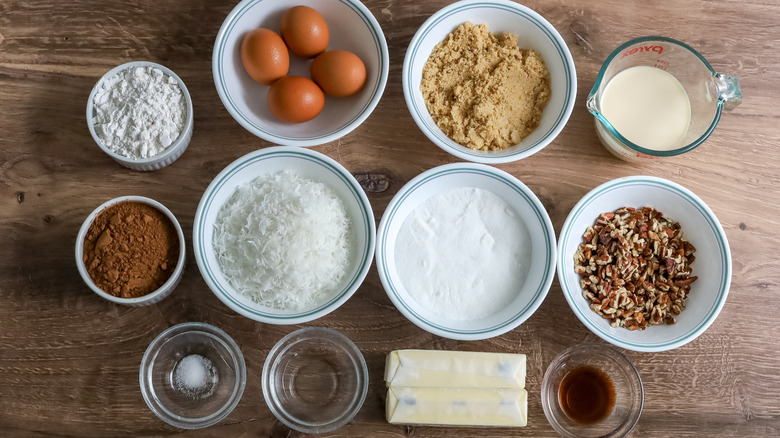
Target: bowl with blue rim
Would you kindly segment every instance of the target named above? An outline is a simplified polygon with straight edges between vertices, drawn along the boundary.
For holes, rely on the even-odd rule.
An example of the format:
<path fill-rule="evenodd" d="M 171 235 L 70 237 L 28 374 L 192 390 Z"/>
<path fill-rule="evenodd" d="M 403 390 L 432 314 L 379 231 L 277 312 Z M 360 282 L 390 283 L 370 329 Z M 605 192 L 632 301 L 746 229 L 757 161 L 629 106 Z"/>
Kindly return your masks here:
<path fill-rule="evenodd" d="M 619 178 L 603 183 L 586 194 L 572 209 L 562 227 L 558 241 L 558 278 L 565 297 L 574 314 L 592 332 L 609 343 L 628 350 L 647 352 L 665 351 L 680 347 L 696 339 L 714 322 L 726 302 L 731 282 L 732 266 L 731 252 L 726 235 L 718 219 L 706 203 L 690 190 L 672 181 L 650 176 L 631 176 Z M 580 282 L 581 276 L 575 272 L 574 255 L 581 243 L 588 227 L 593 226 L 600 214 L 612 212 L 623 207 L 641 208 L 650 207 L 662 213 L 664 217 L 680 224 L 683 238 L 696 248 L 694 261 L 690 264 L 691 274 L 698 279 L 692 283 L 682 312 L 674 317 L 677 321 L 672 324 L 649 325 L 643 330 L 639 329 L 632 331 L 622 327 L 613 327 L 610 322 L 590 308 L 590 303 L 584 296 Z"/>
<path fill-rule="evenodd" d="M 287 0 L 243 0 L 235 6 L 223 22 L 215 41 L 212 58 L 212 70 L 214 82 L 221 101 L 230 114 L 240 125 L 253 134 L 274 144 L 290 146 L 316 146 L 336 140 L 350 133 L 364 122 L 376 107 L 385 89 L 389 71 L 389 52 L 384 34 L 376 18 L 359 0 L 304 0 L 292 3 Z M 262 27 L 279 33 L 282 15 L 288 8 L 299 5 L 311 7 L 321 14 L 327 23 L 330 36 L 328 50 L 340 49 L 352 52 L 362 60 L 366 68 L 366 83 L 356 95 L 339 98 L 326 96 L 323 110 L 316 118 L 304 123 L 286 123 L 275 118 L 267 108 L 266 99 L 269 87 L 255 82 L 244 69 L 241 61 L 240 48 L 243 36 L 252 30 Z M 291 54 L 288 75 L 310 77 L 309 68 L 311 61 Z"/>
<path fill-rule="evenodd" d="M 375 221 L 369 200 L 357 181 L 341 164 L 323 154 L 306 148 L 290 146 L 275 146 L 249 153 L 230 164 L 214 178 L 205 191 L 197 208 L 193 225 L 193 246 L 198 267 L 206 284 L 223 303 L 236 312 L 248 318 L 265 323 L 283 325 L 304 323 L 324 316 L 340 307 L 354 294 L 363 282 L 372 263 L 375 244 Z M 261 177 L 280 173 L 291 172 L 302 178 L 325 185 L 342 202 L 350 228 L 348 240 L 351 249 L 343 273 L 334 285 L 321 293 L 315 302 L 300 307 L 290 307 L 266 305 L 236 288 L 230 278 L 224 274 L 214 242 L 215 224 L 222 208 L 231 198 L 237 189 Z"/>
<path fill-rule="evenodd" d="M 443 150 L 459 158 L 469 161 L 490 164 L 513 162 L 537 153 L 552 142 L 562 131 L 570 116 L 576 99 L 577 81 L 574 62 L 566 43 L 558 32 L 544 17 L 527 7 L 508 0 L 464 0 L 452 4 L 436 12 L 418 29 L 407 49 L 402 70 L 402 81 L 405 100 L 412 117 L 425 136 Z M 536 129 L 519 143 L 502 150 L 494 151 L 473 150 L 451 139 L 439 128 L 429 112 L 421 88 L 424 67 L 435 46 L 446 38 L 449 33 L 465 22 L 487 25 L 489 31 L 493 33 L 507 32 L 517 35 L 519 49 L 533 49 L 540 53 L 550 74 L 551 98 L 543 111 L 541 119 Z"/>
<path fill-rule="evenodd" d="M 424 330 L 446 338 L 462 340 L 481 340 L 501 335 L 517 327 L 528 319 L 539 307 L 549 291 L 555 272 L 556 241 L 552 223 L 546 210 L 538 198 L 526 185 L 510 174 L 490 166 L 474 163 L 454 163 L 436 167 L 420 174 L 401 188 L 388 205 L 378 227 L 376 250 L 376 263 L 382 285 L 393 304 L 410 321 Z M 511 217 L 524 227 L 527 233 L 521 244 L 529 256 L 523 268 L 500 260 L 501 268 L 516 270 L 517 286 L 503 307 L 479 317 L 456 315 L 449 309 L 435 309 L 419 300 L 419 291 L 410 290 L 409 273 L 399 268 L 399 257 L 405 257 L 403 251 L 397 251 L 404 224 L 418 208 L 437 195 L 464 188 L 485 190 L 500 198 Z M 463 242 L 458 251 L 464 254 L 474 253 L 475 249 Z M 441 270 L 453 262 L 443 259 Z M 467 286 L 459 292 L 471 293 Z"/>

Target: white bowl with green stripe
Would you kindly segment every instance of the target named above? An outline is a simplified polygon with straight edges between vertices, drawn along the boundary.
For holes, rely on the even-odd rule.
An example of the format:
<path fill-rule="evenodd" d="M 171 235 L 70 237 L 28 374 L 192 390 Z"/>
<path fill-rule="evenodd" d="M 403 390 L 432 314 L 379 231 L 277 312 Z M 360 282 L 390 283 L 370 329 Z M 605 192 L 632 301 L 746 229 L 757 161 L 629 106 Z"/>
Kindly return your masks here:
<path fill-rule="evenodd" d="M 501 335 L 517 327 L 529 318 L 541 304 L 549 291 L 555 272 L 556 247 L 554 230 L 548 214 L 543 205 L 531 190 L 516 178 L 508 173 L 486 165 L 469 163 L 454 163 L 437 167 L 422 173 L 403 186 L 390 202 L 382 218 L 377 232 L 376 263 L 382 285 L 392 302 L 404 316 L 417 326 L 431 333 L 447 338 L 463 340 L 481 340 Z M 464 320 L 446 318 L 417 302 L 407 289 L 397 269 L 395 249 L 399 232 L 404 222 L 417 207 L 433 196 L 461 187 L 470 187 L 487 190 L 501 198 L 514 212 L 527 229 L 530 241 L 531 262 L 526 276 L 513 301 L 499 312 L 480 319 Z M 470 251 L 465 246 L 462 251 Z"/>
<path fill-rule="evenodd" d="M 224 21 L 218 33 L 214 46 L 212 58 L 212 70 L 216 89 L 226 109 L 237 122 L 251 133 L 274 144 L 294 146 L 316 146 L 336 140 L 356 129 L 371 113 L 379 102 L 386 84 L 389 70 L 389 56 L 387 44 L 382 30 L 372 13 L 358 0 L 305 0 L 297 2 L 286 0 L 242 0 L 230 13 Z M 329 29 L 330 37 L 328 49 L 337 49 L 351 51 L 361 58 L 367 69 L 366 84 L 358 94 L 343 98 L 326 97 L 323 111 L 315 119 L 299 124 L 292 124 L 279 121 L 269 111 L 266 104 L 266 96 L 269 88 L 254 81 L 244 70 L 240 56 L 240 46 L 243 36 L 248 32 L 261 26 L 279 33 L 282 14 L 289 8 L 297 5 L 304 5 L 314 8 L 325 18 Z M 310 77 L 309 68 L 311 61 L 291 54 L 289 75 Z"/>
<path fill-rule="evenodd" d="M 711 209 L 697 196 L 685 187 L 668 180 L 647 176 L 632 176 L 612 180 L 597 187 L 582 198 L 574 207 L 568 216 L 559 235 L 558 260 L 558 276 L 565 298 L 580 321 L 595 334 L 611 344 L 633 351 L 650 352 L 665 351 L 680 347 L 694 340 L 712 324 L 723 307 L 729 291 L 732 271 L 732 263 L 729 245 L 723 228 Z M 607 321 L 590 309 L 579 285 L 580 276 L 575 273 L 573 256 L 587 228 L 593 225 L 599 214 L 612 211 L 625 206 L 637 208 L 648 206 L 660 211 L 665 217 L 680 223 L 685 237 L 696 249 L 695 260 L 691 265 L 693 274 L 699 278 L 693 284 L 686 302 L 686 307 L 677 318 L 677 323 L 670 325 L 652 325 L 643 330 L 630 331 L 624 328 L 612 328 Z"/>
<path fill-rule="evenodd" d="M 375 221 L 368 198 L 354 177 L 336 161 L 316 151 L 297 147 L 270 147 L 247 154 L 232 163 L 216 176 L 204 193 L 195 214 L 193 229 L 193 246 L 198 267 L 207 285 L 225 305 L 242 315 L 260 322 L 283 325 L 304 323 L 328 314 L 346 302 L 361 285 L 371 265 L 375 246 Z M 302 177 L 324 184 L 332 189 L 343 202 L 354 231 L 354 243 L 351 264 L 338 287 L 331 291 L 326 300 L 313 308 L 299 311 L 286 311 L 258 304 L 232 287 L 221 271 L 213 247 L 214 224 L 219 211 L 238 186 L 249 182 L 262 175 L 276 173 L 285 170 L 291 170 Z"/>
<path fill-rule="evenodd" d="M 574 106 L 577 89 L 577 80 L 574 62 L 566 43 L 554 27 L 540 15 L 527 7 L 508 0 L 481 1 L 477 0 L 464 0 L 450 5 L 433 14 L 419 29 L 412 39 L 407 50 L 402 71 L 402 79 L 404 95 L 410 114 L 423 133 L 440 148 L 459 158 L 475 162 L 491 164 L 511 162 L 527 157 L 541 150 L 556 138 L 567 122 Z M 509 32 L 518 36 L 518 47 L 522 49 L 533 49 L 540 52 L 550 72 L 552 98 L 545 108 L 539 126 L 527 137 L 518 144 L 501 151 L 476 151 L 459 144 L 446 136 L 436 124 L 428 111 L 420 89 L 423 68 L 436 44 L 444 40 L 448 34 L 464 22 L 487 25 L 489 31 L 494 33 Z"/>

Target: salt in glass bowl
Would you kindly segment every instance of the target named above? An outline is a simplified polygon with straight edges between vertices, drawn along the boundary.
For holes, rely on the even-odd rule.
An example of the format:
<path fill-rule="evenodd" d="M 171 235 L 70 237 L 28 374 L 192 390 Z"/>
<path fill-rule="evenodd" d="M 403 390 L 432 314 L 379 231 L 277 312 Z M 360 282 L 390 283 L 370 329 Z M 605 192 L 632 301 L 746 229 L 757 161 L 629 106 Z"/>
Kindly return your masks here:
<path fill-rule="evenodd" d="M 163 168 L 171 164 L 183 155 L 189 144 L 192 136 L 194 120 L 192 99 L 188 90 L 182 79 L 171 70 L 164 66 L 153 62 L 145 61 L 133 61 L 115 67 L 102 76 L 97 82 L 90 93 L 86 109 L 86 117 L 88 128 L 94 140 L 102 151 L 122 166 L 139 171 L 151 171 Z M 159 154 L 145 158 L 137 159 L 119 154 L 108 148 L 96 133 L 93 119 L 95 114 L 94 103 L 94 98 L 104 81 L 127 69 L 140 67 L 153 67 L 173 78 L 178 84 L 185 102 L 186 110 L 185 122 L 179 137 Z"/>
<path fill-rule="evenodd" d="M 568 348 L 553 360 L 546 370 L 542 383 L 541 390 L 542 407 L 551 426 L 563 437 L 621 437 L 630 433 L 639 420 L 643 408 L 644 390 L 640 375 L 628 358 L 613 348 L 604 345 L 592 344 L 583 344 Z M 608 376 L 614 385 L 615 395 L 614 407 L 603 420 L 589 424 L 577 423 L 568 417 L 561 407 L 559 396 L 559 388 L 564 377 L 571 371 L 582 366 L 589 366 L 602 371 Z"/>
<path fill-rule="evenodd" d="M 324 433 L 334 431 L 352 420 L 364 403 L 368 388 L 368 369 L 362 354 L 352 341 L 342 334 L 330 328 L 311 327 L 298 330 L 282 338 L 270 351 L 264 364 L 262 376 L 262 389 L 265 400 L 271 411 L 282 423 L 295 430 L 306 433 Z"/>
<path fill-rule="evenodd" d="M 174 326 L 164 331 L 154 339 L 147 349 L 141 362 L 139 377 L 141 392 L 146 403 L 155 415 L 168 424 L 183 429 L 197 429 L 214 425 L 229 415 L 241 399 L 246 383 L 246 368 L 244 358 L 239 348 L 232 338 L 220 329 L 205 323 L 191 322 Z M 175 372 L 182 359 L 193 354 L 197 354 L 209 360 L 215 369 L 217 378 L 216 383 L 208 387 L 208 392 L 201 394 L 195 394 L 181 390 L 175 381 Z"/>
<path fill-rule="evenodd" d="M 142 306 L 154 304 L 165 298 L 178 286 L 184 272 L 186 253 L 184 234 L 180 224 L 172 212 L 160 203 L 150 198 L 139 196 L 122 196 L 103 203 L 90 213 L 84 221 L 77 235 L 75 247 L 75 259 L 77 268 L 82 279 L 89 288 L 97 295 L 111 302 L 131 306 Z M 92 223 L 103 210 L 122 202 L 137 202 L 149 205 L 168 217 L 175 228 L 179 243 L 179 255 L 176 266 L 167 281 L 156 290 L 142 296 L 134 298 L 123 298 L 112 295 L 104 291 L 95 284 L 88 272 L 83 258 L 84 252 L 84 241 Z"/>

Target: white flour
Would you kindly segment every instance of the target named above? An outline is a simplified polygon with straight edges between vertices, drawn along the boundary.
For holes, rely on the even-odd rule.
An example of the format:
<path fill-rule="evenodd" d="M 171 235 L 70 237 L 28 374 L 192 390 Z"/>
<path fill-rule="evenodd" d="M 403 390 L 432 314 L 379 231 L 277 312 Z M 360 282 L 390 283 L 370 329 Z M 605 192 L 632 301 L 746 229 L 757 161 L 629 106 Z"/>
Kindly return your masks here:
<path fill-rule="evenodd" d="M 434 196 L 419 205 L 406 219 L 400 228 L 395 247 L 395 260 L 398 273 L 409 294 L 422 306 L 441 316 L 454 320 L 474 320 L 490 316 L 500 311 L 513 301 L 523 286 L 530 262 L 531 243 L 527 228 L 515 211 L 498 196 L 486 190 L 474 188 L 458 188 Z"/>
<path fill-rule="evenodd" d="M 187 114 L 184 96 L 176 80 L 155 67 L 137 67 L 125 69 L 104 81 L 94 97 L 94 126 L 97 134 L 107 148 L 120 155 L 134 159 L 149 158 L 162 152 L 178 138 L 184 126 Z"/>

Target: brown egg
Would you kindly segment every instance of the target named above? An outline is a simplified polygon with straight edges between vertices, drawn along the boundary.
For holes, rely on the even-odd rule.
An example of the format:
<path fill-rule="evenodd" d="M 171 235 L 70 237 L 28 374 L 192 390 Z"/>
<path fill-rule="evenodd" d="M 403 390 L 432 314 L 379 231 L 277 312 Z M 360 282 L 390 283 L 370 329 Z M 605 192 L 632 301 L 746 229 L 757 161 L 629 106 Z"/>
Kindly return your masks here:
<path fill-rule="evenodd" d="M 287 10 L 282 17 L 281 24 L 281 35 L 291 52 L 299 56 L 307 58 L 311 58 L 325 51 L 329 42 L 329 31 L 325 20 L 320 13 L 310 7 L 304 6 L 296 6 Z"/>
<path fill-rule="evenodd" d="M 316 117 L 324 107 L 324 95 L 322 91 L 314 82 L 307 78 L 295 76 L 286 76 L 274 82 L 267 95 L 267 105 L 271 113 L 281 121 L 291 123 L 303 123 Z"/>
<path fill-rule="evenodd" d="M 289 53 L 281 37 L 273 31 L 265 28 L 260 28 L 247 33 L 242 40 L 240 51 L 242 63 L 248 74 L 256 81 L 264 85 L 270 85 L 275 81 L 287 74 L 289 67 Z"/>
<path fill-rule="evenodd" d="M 348 96 L 356 93 L 362 88 L 366 81 L 366 69 L 364 64 L 358 56 L 350 52 L 341 50 L 330 50 L 321 54 L 314 59 L 310 67 L 311 78 L 319 85 L 326 94 L 336 97 Z"/>

